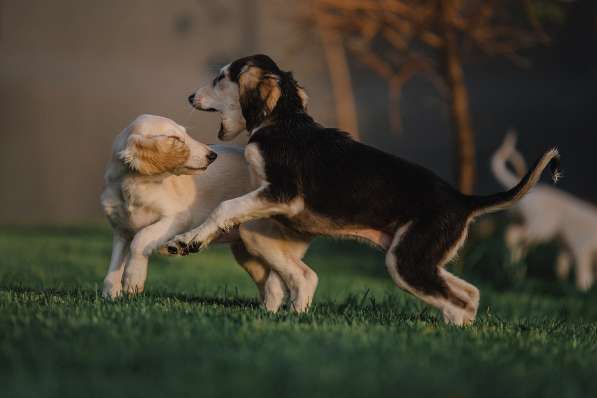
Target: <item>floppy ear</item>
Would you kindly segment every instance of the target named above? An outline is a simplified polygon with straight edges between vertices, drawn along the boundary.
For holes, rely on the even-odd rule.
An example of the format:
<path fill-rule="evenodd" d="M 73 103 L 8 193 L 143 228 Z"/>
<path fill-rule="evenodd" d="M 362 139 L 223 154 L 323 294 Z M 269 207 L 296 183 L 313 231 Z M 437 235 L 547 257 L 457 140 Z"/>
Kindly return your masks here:
<path fill-rule="evenodd" d="M 261 80 L 263 73 L 262 69 L 258 67 L 254 66 L 244 66 L 240 72 L 239 81 L 239 85 L 240 97 L 244 97 L 248 93 L 253 90 L 256 89 Z"/>
<path fill-rule="evenodd" d="M 278 76 L 272 74 L 268 74 L 264 76 L 259 84 L 259 93 L 260 97 L 263 102 L 265 107 L 264 112 L 271 113 L 274 109 L 281 95 L 281 90 L 279 86 L 279 80 Z"/>
<path fill-rule="evenodd" d="M 178 168 L 184 165 L 189 156 L 190 151 L 187 145 L 183 141 L 178 138 L 169 136 L 158 136 L 147 138 L 134 134 L 129 137 L 126 148 L 118 154 L 120 159 L 133 170 L 145 175 L 155 175 L 170 171 L 174 171 Z"/>
<path fill-rule="evenodd" d="M 306 112 L 308 106 L 309 98 L 304 88 L 297 84 L 296 86 L 297 90 L 297 93 L 301 100 L 303 108 Z"/>
<path fill-rule="evenodd" d="M 273 74 L 264 74 L 263 70 L 256 66 L 246 66 L 240 71 L 239 82 L 239 92 L 241 100 L 249 96 L 256 96 L 251 98 L 259 97 L 263 103 L 264 108 L 263 112 L 267 114 L 271 113 L 275 107 L 281 95 L 281 91 L 279 85 L 279 77 Z"/>

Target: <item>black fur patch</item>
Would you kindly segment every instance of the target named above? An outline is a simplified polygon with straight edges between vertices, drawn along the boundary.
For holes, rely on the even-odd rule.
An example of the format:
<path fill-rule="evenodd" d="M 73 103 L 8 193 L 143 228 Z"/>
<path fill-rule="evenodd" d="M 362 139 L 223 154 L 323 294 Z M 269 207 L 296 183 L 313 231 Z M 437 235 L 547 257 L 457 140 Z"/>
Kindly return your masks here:
<path fill-rule="evenodd" d="M 282 72 L 271 59 L 263 54 L 235 61 L 230 68 L 231 79 L 238 82 L 240 72 L 245 65 L 258 66 L 263 72 L 277 75 L 282 93 L 274 110 L 267 118 L 267 124 L 251 136 L 250 143 L 257 144 L 265 161 L 265 171 L 269 187 L 264 193 L 270 201 L 287 202 L 300 195 L 309 210 L 333 221 L 334 225 L 371 228 L 393 235 L 400 226 L 412 221 L 412 226 L 396 249 L 399 260 L 396 266 L 401 276 L 412 286 L 425 293 L 449 296 L 447 287 L 438 274 L 437 265 L 460 237 L 470 214 L 468 202 L 462 194 L 428 170 L 397 157 L 355 141 L 346 133 L 335 129 L 325 128 L 315 122 L 305 111 L 297 91 L 297 83 L 290 72 Z M 240 101 L 249 130 L 263 122 L 263 102 L 257 94 L 249 93 Z"/>
<path fill-rule="evenodd" d="M 257 89 L 250 91 L 240 98 L 243 116 L 245 118 L 247 131 L 259 126 L 267 117 L 268 121 L 277 120 L 281 116 L 304 112 L 303 104 L 298 92 L 298 84 L 294 79 L 291 72 L 287 72 L 281 71 L 275 63 L 267 55 L 255 55 L 256 56 L 242 58 L 232 63 L 229 68 L 230 78 L 234 82 L 239 83 L 240 74 L 245 66 L 255 66 L 261 69 L 265 75 L 272 74 L 279 77 L 279 85 L 281 92 L 281 96 L 272 112 L 267 114 L 264 111 L 265 104 Z"/>
<path fill-rule="evenodd" d="M 427 169 L 353 140 L 346 132 L 320 126 L 306 112 L 297 91 L 297 84 L 291 73 L 283 71 L 265 54 L 240 59 L 231 64 L 229 71 L 231 80 L 238 82 L 241 71 L 246 65 L 260 67 L 264 74 L 275 74 L 282 94 L 271 112 L 264 112 L 264 102 L 257 93 L 247 92 L 241 100 L 241 106 L 249 131 L 267 121 L 262 127 L 252 134 L 249 142 L 257 145 L 264 160 L 266 177 L 269 184 L 263 195 L 274 202 L 287 202 L 299 196 L 303 198 L 307 210 L 330 221 L 331 226 L 374 229 L 393 236 L 401 225 L 412 223 L 395 250 L 397 260 L 396 269 L 404 280 L 417 290 L 433 295 L 440 295 L 460 306 L 467 305 L 462 300 L 454 296 L 438 273 L 438 266 L 461 237 L 472 212 L 487 203 L 492 204 L 514 193 L 494 195 L 487 199 L 463 195 Z M 310 231 L 288 219 L 286 224 L 306 233 Z"/>

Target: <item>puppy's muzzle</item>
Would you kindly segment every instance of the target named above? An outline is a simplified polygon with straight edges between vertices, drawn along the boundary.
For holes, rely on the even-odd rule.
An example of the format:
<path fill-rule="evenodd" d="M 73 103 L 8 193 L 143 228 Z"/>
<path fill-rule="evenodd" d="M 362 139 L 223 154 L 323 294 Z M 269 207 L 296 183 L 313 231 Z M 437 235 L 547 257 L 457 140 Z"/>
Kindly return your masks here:
<path fill-rule="evenodd" d="M 196 103 L 195 100 L 196 97 L 195 94 L 191 94 L 188 98 L 189 103 L 196 109 L 208 112 L 216 112 L 217 110 L 213 108 L 203 108 L 200 103 Z"/>
<path fill-rule="evenodd" d="M 216 159 L 218 155 L 214 152 L 212 151 L 206 156 L 209 164 L 213 163 Z"/>

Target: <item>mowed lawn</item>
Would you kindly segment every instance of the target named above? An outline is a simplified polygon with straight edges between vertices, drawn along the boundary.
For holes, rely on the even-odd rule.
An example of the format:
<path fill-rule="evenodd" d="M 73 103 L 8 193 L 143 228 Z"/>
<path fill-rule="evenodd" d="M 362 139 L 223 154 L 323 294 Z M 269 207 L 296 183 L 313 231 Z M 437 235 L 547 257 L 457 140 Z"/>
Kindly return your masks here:
<path fill-rule="evenodd" d="M 382 254 L 363 246 L 347 242 L 316 241 L 306 258 L 321 278 L 314 308 L 303 316 L 285 310 L 273 316 L 259 308 L 255 288 L 224 247 L 217 247 L 188 258 L 152 258 L 146 294 L 109 303 L 98 295 L 109 258 L 111 241 L 109 228 L 101 226 L 73 226 L 69 227 L 0 227 L 0 397 L 161 397 L 178 395 L 200 397 L 372 397 L 376 396 L 503 397 L 597 397 L 597 292 L 578 294 L 571 284 L 547 278 L 528 278 L 505 283 L 501 271 L 496 269 L 505 257 L 499 241 L 471 243 L 453 269 L 481 286 L 482 300 L 478 321 L 472 327 L 458 328 L 444 325 L 439 314 L 395 288 L 386 273 Z"/>

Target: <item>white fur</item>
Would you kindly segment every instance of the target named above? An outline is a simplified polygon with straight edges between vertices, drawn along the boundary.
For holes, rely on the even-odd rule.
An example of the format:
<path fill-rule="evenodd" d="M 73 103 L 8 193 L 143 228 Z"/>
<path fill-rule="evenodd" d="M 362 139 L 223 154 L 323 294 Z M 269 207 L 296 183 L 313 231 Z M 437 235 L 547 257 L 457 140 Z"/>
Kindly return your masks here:
<path fill-rule="evenodd" d="M 512 254 L 513 261 L 519 260 L 524 254 L 529 245 L 545 242 L 557 238 L 562 239 L 564 244 L 563 252 L 557 260 L 556 268 L 558 276 L 562 278 L 567 278 L 571 260 L 569 254 L 574 258 L 576 265 L 576 284 L 578 289 L 586 291 L 594 284 L 594 267 L 593 258 L 597 251 L 597 209 L 592 205 L 556 188 L 543 184 L 539 184 L 512 209 L 517 212 L 523 217 L 524 225 L 511 225 L 506 232 L 506 242 Z M 510 134 L 505 138 L 503 145 L 494 155 L 492 161 L 492 171 L 500 183 L 506 188 L 510 188 L 517 182 L 517 176 L 508 170 L 506 164 L 509 160 L 513 160 L 519 173 L 524 172 L 524 160 L 515 147 L 516 141 L 514 135 Z"/>
<path fill-rule="evenodd" d="M 250 253 L 264 259 L 274 272 L 264 289 L 273 294 L 265 299 L 266 307 L 279 308 L 278 298 L 281 294 L 278 278 L 282 281 L 289 292 L 293 309 L 298 312 L 305 312 L 312 302 L 318 282 L 317 274 L 301 260 L 307 250 L 311 237 L 293 232 L 272 221 L 266 226 L 263 219 L 274 215 L 281 214 L 291 217 L 301 212 L 304 208 L 303 199 L 297 199 L 288 203 L 273 203 L 260 196 L 268 184 L 265 179 L 264 162 L 257 147 L 251 144 L 246 147 L 245 154 L 253 180 L 260 184 L 259 188 L 240 197 L 222 202 L 202 225 L 186 233 L 175 237 L 167 244 L 178 246 L 182 244 L 200 244 L 202 249 L 206 247 L 224 230 L 229 230 L 231 226 L 241 224 L 240 231 L 241 237 Z M 280 250 L 271 250 L 277 246 Z"/>
<path fill-rule="evenodd" d="M 132 294 L 143 291 L 147 274 L 148 258 L 161 245 L 177 234 L 204 222 L 212 211 L 223 201 L 243 195 L 250 191 L 251 184 L 242 148 L 231 146 L 206 146 L 192 139 L 181 126 L 169 119 L 157 116 L 143 115 L 138 118 L 116 138 L 113 148 L 113 155 L 108 164 L 105 176 L 106 185 L 101 197 L 102 206 L 113 227 L 113 252 L 108 272 L 104 281 L 103 296 L 116 299 L 123 291 Z M 240 265 L 252 276 L 259 288 L 266 307 L 275 312 L 284 301 L 286 288 L 276 274 L 263 259 L 262 251 L 278 258 L 290 257 L 283 239 L 276 236 L 276 232 L 284 233 L 284 227 L 277 225 L 274 231 L 270 225 L 273 221 L 263 220 L 245 235 L 249 241 L 259 241 L 260 227 L 267 231 L 270 241 L 268 247 L 243 247 L 236 232 L 219 240 L 223 242 L 232 241 L 236 246 L 235 254 Z M 134 170 L 136 159 L 131 144 L 141 139 L 146 143 L 166 137 L 173 137 L 184 142 L 190 148 L 187 163 L 194 168 L 192 172 L 200 175 L 177 175 L 167 172 L 157 175 L 143 175 Z M 219 158 L 204 171 L 196 170 L 207 166 L 206 156 L 213 150 Z M 176 171 L 192 171 L 183 168 Z"/>
<path fill-rule="evenodd" d="M 239 100 L 239 86 L 228 78 L 223 78 L 215 86 L 211 84 L 201 87 L 196 91 L 193 103 L 194 107 L 201 110 L 213 109 L 221 113 L 222 119 L 221 129 L 218 135 L 220 139 L 226 141 L 234 139 L 240 133 L 245 129 L 246 123 L 243 116 Z M 227 65 L 221 69 L 220 73 L 228 77 L 229 75 L 228 69 L 230 65 Z"/>
<path fill-rule="evenodd" d="M 266 227 L 262 224 L 264 220 L 257 220 L 240 225 L 240 236 L 254 256 L 259 252 L 274 271 L 269 277 L 276 280 L 268 280 L 266 287 L 268 295 L 264 301 L 266 308 L 279 306 L 278 299 L 282 300 L 284 292 L 280 291 L 278 286 L 282 285 L 286 287 L 290 295 L 290 301 L 293 309 L 298 312 L 305 312 L 313 301 L 318 282 L 317 274 L 301 260 L 307 250 L 310 238 L 281 227 L 279 223 L 270 223 Z M 271 245 L 282 246 L 284 250 L 271 251 Z"/>

